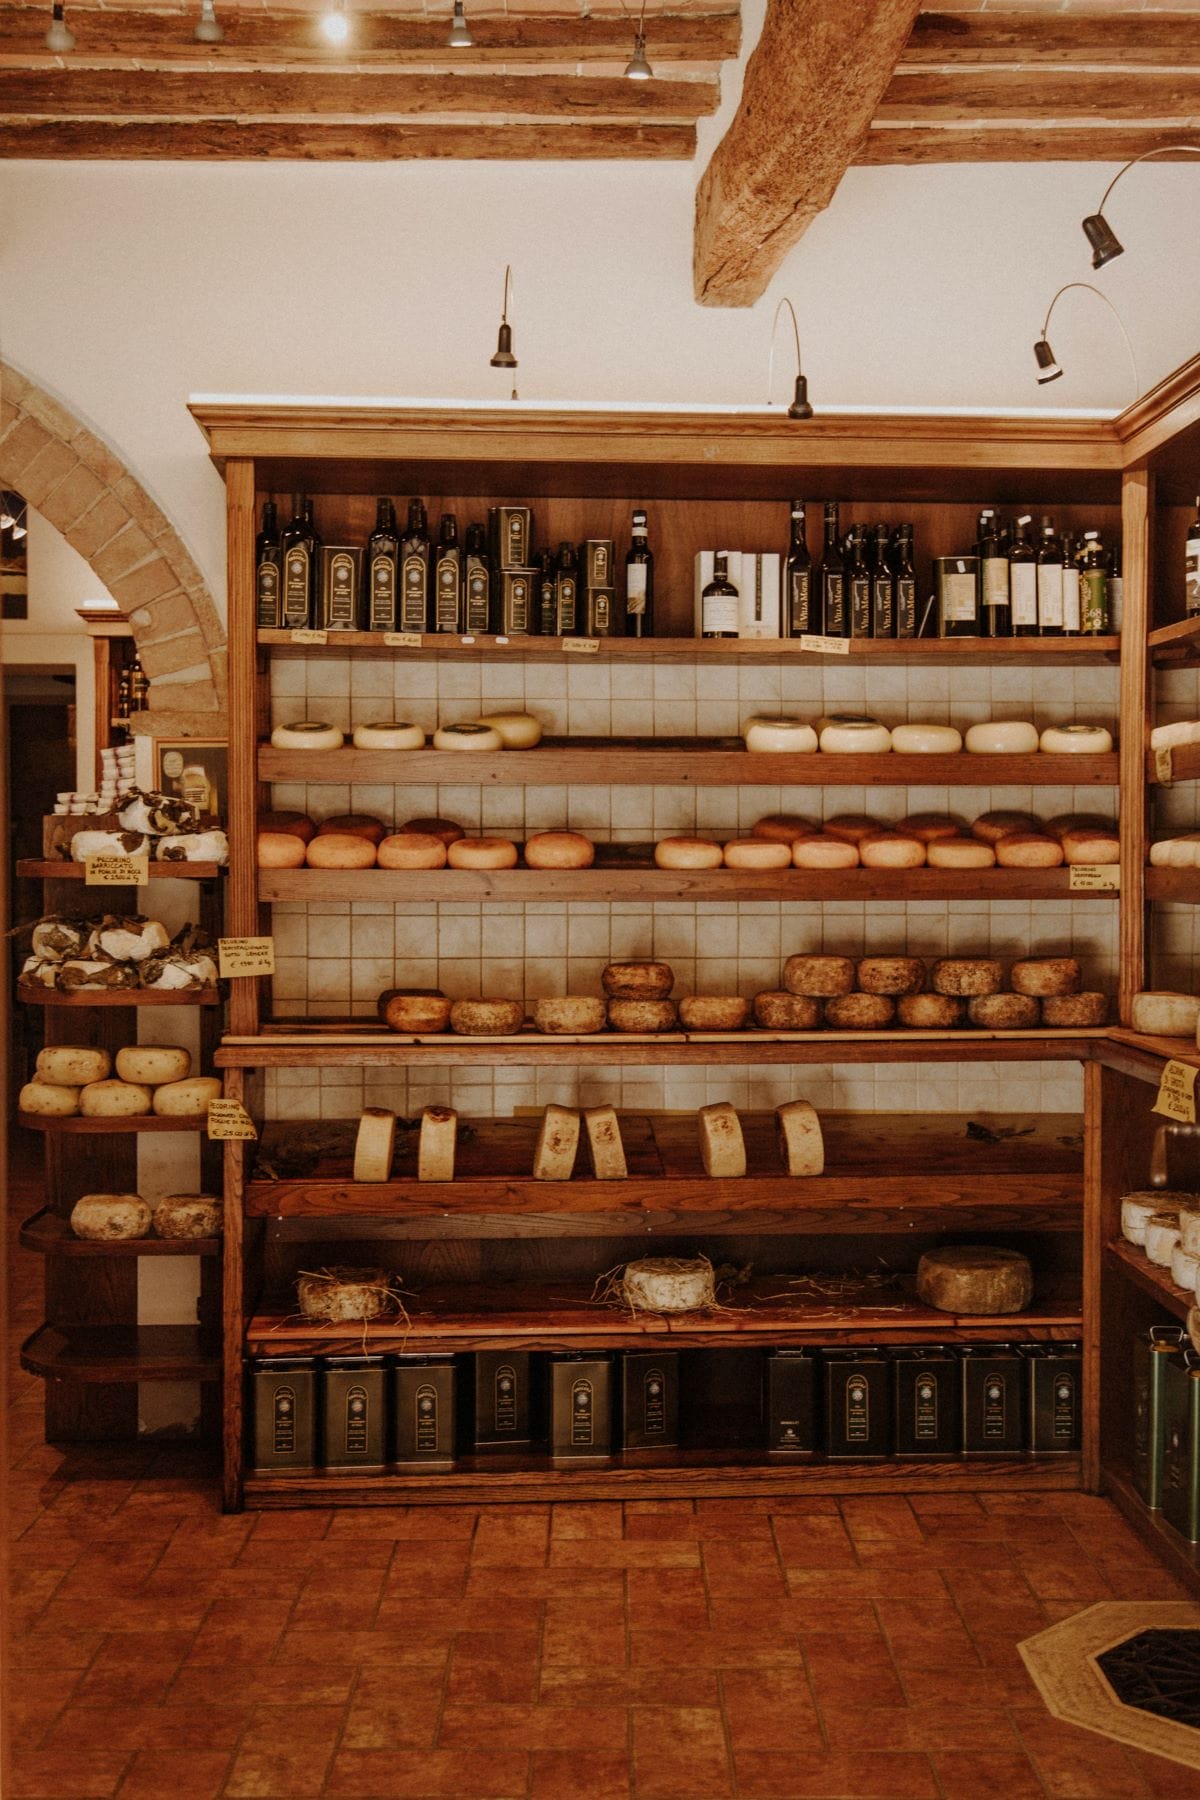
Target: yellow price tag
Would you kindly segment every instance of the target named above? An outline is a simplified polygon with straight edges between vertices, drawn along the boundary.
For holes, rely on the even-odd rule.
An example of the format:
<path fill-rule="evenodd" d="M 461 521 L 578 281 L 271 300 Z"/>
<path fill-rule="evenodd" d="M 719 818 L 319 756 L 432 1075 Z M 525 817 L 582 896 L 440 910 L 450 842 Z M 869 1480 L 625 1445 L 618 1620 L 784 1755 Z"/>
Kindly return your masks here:
<path fill-rule="evenodd" d="M 1171 747 L 1157 749 L 1154 754 L 1155 766 L 1155 779 L 1159 784 L 1170 785 L 1173 781 L 1173 753 Z"/>
<path fill-rule="evenodd" d="M 1178 1122 L 1196 1123 L 1195 1085 L 1198 1069 L 1171 1058 L 1166 1064 L 1160 1080 L 1158 1095 L 1152 1110 Z"/>
<path fill-rule="evenodd" d="M 218 940 L 219 960 L 219 975 L 224 978 L 269 976 L 275 973 L 274 937 L 223 937 Z"/>
<path fill-rule="evenodd" d="M 253 1121 L 239 1100 L 232 1098 L 220 1098 L 210 1101 L 207 1118 L 207 1135 L 210 1140 L 248 1141 L 257 1140 L 257 1132 Z"/>
<path fill-rule="evenodd" d="M 846 638 L 820 635 L 802 634 L 799 639 L 800 648 L 803 652 L 827 655 L 849 655 L 850 641 Z"/>
<path fill-rule="evenodd" d="M 296 628 L 291 631 L 290 640 L 293 644 L 310 645 L 325 645 L 328 640 L 328 633 L 322 629 Z"/>
<path fill-rule="evenodd" d="M 411 648 L 421 648 L 423 640 L 421 633 L 411 632 L 389 632 L 383 634 L 383 644 L 388 647 Z"/>
<path fill-rule="evenodd" d="M 140 886 L 147 884 L 149 879 L 149 860 L 147 854 L 127 855 L 112 853 L 88 855 L 85 859 L 85 886 L 115 887 Z"/>
<path fill-rule="evenodd" d="M 1118 865 L 1076 864 L 1069 868 L 1069 892 L 1117 891 L 1120 887 L 1120 870 Z"/>
<path fill-rule="evenodd" d="M 599 639 L 594 638 L 564 637 L 561 641 L 563 651 L 568 653 L 583 654 L 598 654 L 600 643 Z"/>

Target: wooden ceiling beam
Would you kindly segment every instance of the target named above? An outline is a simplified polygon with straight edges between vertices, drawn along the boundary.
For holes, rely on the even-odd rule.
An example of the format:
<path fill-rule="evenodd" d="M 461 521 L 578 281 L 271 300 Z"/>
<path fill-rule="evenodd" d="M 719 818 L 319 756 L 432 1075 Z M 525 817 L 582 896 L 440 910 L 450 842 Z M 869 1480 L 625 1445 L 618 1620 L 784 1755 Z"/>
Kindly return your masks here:
<path fill-rule="evenodd" d="M 691 159 L 696 146 L 694 125 L 642 122 L 510 123 L 484 118 L 475 122 L 305 123 L 282 121 L 244 125 L 232 130 L 229 121 L 183 122 L 63 121 L 25 124 L 0 121 L 0 159 L 183 160 L 227 161 L 257 159 L 370 161 L 424 159 L 476 160 Z"/>
<path fill-rule="evenodd" d="M 1124 14 L 997 12 L 973 13 L 922 12 L 917 17 L 901 60 L 901 67 L 985 64 L 1033 66 L 1051 62 L 1087 65 L 1142 63 L 1168 68 L 1200 65 L 1200 14 L 1131 11 Z"/>
<path fill-rule="evenodd" d="M 1044 122 L 1023 127 L 913 127 L 872 129 L 854 159 L 858 166 L 908 165 L 934 163 L 1060 161 L 1125 162 L 1163 145 L 1165 133 L 1161 126 L 1066 125 L 1056 130 Z M 1200 128 L 1170 125 L 1171 143 L 1200 147 Z M 1176 157 L 1164 155 L 1161 160 L 1195 161 L 1185 150 Z"/>
<path fill-rule="evenodd" d="M 911 122 L 919 126 L 938 120 L 964 123 L 974 120 L 1031 120 L 1037 123 L 1086 119 L 1143 121 L 1188 120 L 1200 117 L 1200 68 L 1166 73 L 1141 71 L 1135 67 L 1101 77 L 1085 71 L 1030 68 L 1021 70 L 912 71 L 902 67 L 891 81 L 874 117 L 877 125 Z"/>
<path fill-rule="evenodd" d="M 696 199 L 693 277 L 696 300 L 706 305 L 747 306 L 759 298 L 785 255 L 829 202 L 864 141 L 918 12 L 919 0 L 769 0 L 761 37 L 747 64 L 739 109 L 700 180 Z"/>

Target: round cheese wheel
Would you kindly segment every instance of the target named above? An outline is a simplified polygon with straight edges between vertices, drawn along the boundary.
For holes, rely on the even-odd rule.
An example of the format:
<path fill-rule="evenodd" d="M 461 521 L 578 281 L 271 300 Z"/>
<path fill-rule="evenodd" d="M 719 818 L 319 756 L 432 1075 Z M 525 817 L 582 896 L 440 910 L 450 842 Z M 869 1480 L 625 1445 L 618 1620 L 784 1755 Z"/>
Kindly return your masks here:
<path fill-rule="evenodd" d="M 592 1174 L 594 1178 L 602 1180 L 625 1180 L 628 1172 L 618 1117 L 614 1108 L 610 1104 L 584 1109 L 583 1120 Z"/>
<path fill-rule="evenodd" d="M 1159 1191 L 1134 1192 L 1121 1198 L 1121 1223 L 1122 1235 L 1130 1242 L 1141 1247 L 1145 1245 L 1147 1228 L 1150 1220 L 1159 1209 L 1161 1195 Z"/>
<path fill-rule="evenodd" d="M 454 1177 L 457 1142 L 458 1121 L 456 1112 L 448 1107 L 437 1105 L 423 1108 L 418 1137 L 418 1181 L 451 1181 Z"/>
<path fill-rule="evenodd" d="M 679 1022 L 685 1030 L 698 1032 L 743 1030 L 750 1019 L 751 1002 L 736 996 L 691 996 L 679 1000 L 678 1007 Z"/>
<path fill-rule="evenodd" d="M 783 969 L 783 985 L 790 993 L 820 998 L 849 995 L 854 991 L 855 963 L 851 958 L 832 955 L 797 955 L 788 958 Z"/>
<path fill-rule="evenodd" d="M 354 728 L 352 736 L 353 744 L 359 748 L 373 750 L 409 750 L 422 748 L 426 742 L 425 731 L 413 722 L 391 720 L 362 723 Z"/>
<path fill-rule="evenodd" d="M 534 747 L 540 742 L 543 731 L 542 722 L 531 714 L 519 711 L 509 712 L 503 711 L 480 716 L 478 723 L 497 732 L 505 749 L 526 749 Z"/>
<path fill-rule="evenodd" d="M 698 1114 L 699 1144 L 705 1174 L 711 1178 L 739 1178 L 745 1176 L 747 1166 L 744 1139 L 737 1112 L 730 1102 L 721 1102 L 702 1107 Z"/>
<path fill-rule="evenodd" d="M 792 845 L 752 837 L 747 839 L 728 840 L 722 849 L 726 867 L 751 870 L 771 870 L 792 866 Z"/>
<path fill-rule="evenodd" d="M 551 1103 L 545 1109 L 535 1149 L 533 1169 L 533 1179 L 567 1181 L 572 1177 L 580 1138 L 581 1121 L 579 1111 Z"/>
<path fill-rule="evenodd" d="M 446 861 L 451 868 L 496 870 L 514 867 L 518 861 L 517 845 L 507 839 L 487 837 L 463 837 L 452 842 L 447 849 Z"/>
<path fill-rule="evenodd" d="M 810 724 L 796 718 L 784 717 L 752 716 L 745 721 L 742 732 L 747 751 L 759 753 L 814 753 L 818 747 L 817 733 Z"/>
<path fill-rule="evenodd" d="M 871 994 L 853 993 L 828 999 L 825 1006 L 825 1022 L 829 1028 L 839 1030 L 884 1030 L 893 1023 L 896 1005 L 890 997 Z"/>
<path fill-rule="evenodd" d="M 846 716 L 834 716 L 820 722 L 819 748 L 825 754 L 880 754 L 891 751 L 891 732 L 876 720 Z"/>
<path fill-rule="evenodd" d="M 1196 996 L 1164 991 L 1146 991 L 1134 994 L 1131 1003 L 1130 1021 L 1133 1031 L 1146 1035 L 1191 1038 L 1195 1037 L 1200 1019 L 1200 1000 Z"/>
<path fill-rule="evenodd" d="M 935 1030 L 953 1029 L 961 1025 L 965 1017 L 966 1004 L 963 999 L 936 993 L 924 993 L 899 997 L 897 1004 L 897 1022 L 908 1029 Z"/>
<path fill-rule="evenodd" d="M 1040 735 L 1031 723 L 1018 721 L 989 721 L 969 726 L 965 739 L 965 750 L 971 754 L 1022 755 L 1038 752 Z"/>
<path fill-rule="evenodd" d="M 1040 1025 L 1040 1009 L 1037 999 L 1017 993 L 1001 993 L 973 998 L 968 1002 L 968 1015 L 971 1026 L 977 1029 L 996 1030 L 1034 1030 Z"/>
<path fill-rule="evenodd" d="M 815 1108 L 805 1100 L 794 1100 L 775 1108 L 776 1141 L 780 1159 L 789 1177 L 800 1178 L 820 1175 L 824 1168 L 824 1146 L 820 1121 Z"/>
<path fill-rule="evenodd" d="M 589 1035 L 603 1030 L 607 1021 L 607 1009 L 603 999 L 591 996 L 563 996 L 535 1000 L 533 1007 L 534 1022 L 539 1031 L 553 1035 Z"/>
<path fill-rule="evenodd" d="M 685 1313 L 714 1306 L 716 1302 L 714 1270 L 707 1258 L 649 1258 L 627 1263 L 622 1280 L 622 1296 L 633 1312 Z"/>
<path fill-rule="evenodd" d="M 306 848 L 306 862 L 311 868 L 359 870 L 373 867 L 377 861 L 375 844 L 365 837 L 350 833 L 331 832 L 319 833 Z"/>
<path fill-rule="evenodd" d="M 849 814 L 836 816 L 826 821 L 822 828 L 822 835 L 857 845 L 864 839 L 877 834 L 883 829 L 879 821 L 865 815 L 855 815 Z"/>
<path fill-rule="evenodd" d="M 1081 983 L 1081 967 L 1077 959 L 1069 957 L 1021 959 L 1013 964 L 1010 973 L 1010 982 L 1015 994 L 1040 997 L 1078 993 Z"/>
<path fill-rule="evenodd" d="M 82 1196 L 76 1203 L 70 1216 L 71 1231 L 79 1238 L 94 1241 L 113 1241 L 146 1237 L 151 1229 L 151 1209 L 148 1203 L 137 1194 L 115 1194 L 97 1193 Z"/>
<path fill-rule="evenodd" d="M 950 725 L 913 722 L 893 727 L 891 735 L 893 753 L 902 754 L 951 754 L 961 751 L 963 743 L 962 734 Z"/>
<path fill-rule="evenodd" d="M 382 1268 L 336 1266 L 319 1272 L 301 1274 L 297 1286 L 299 1311 L 303 1316 L 333 1323 L 350 1323 L 384 1317 L 394 1309 L 388 1276 Z"/>
<path fill-rule="evenodd" d="M 590 867 L 595 861 L 595 847 L 588 838 L 578 833 L 567 831 L 549 831 L 535 834 L 525 840 L 524 853 L 526 866 L 539 869 L 576 869 Z"/>
<path fill-rule="evenodd" d="M 503 749 L 503 741 L 499 732 L 494 728 L 478 722 L 463 722 L 438 728 L 433 735 L 433 748 L 440 750 L 471 752 L 494 752 Z"/>
<path fill-rule="evenodd" d="M 1011 833 L 998 840 L 994 846 L 997 864 L 1002 867 L 1023 868 L 1050 868 L 1060 866 L 1063 861 L 1063 848 L 1056 840 L 1036 833 Z"/>
<path fill-rule="evenodd" d="M 1103 992 L 1088 991 L 1064 996 L 1049 996 L 1041 999 L 1042 1025 L 1048 1028 L 1066 1029 L 1099 1026 L 1107 1022 L 1109 999 Z"/>
<path fill-rule="evenodd" d="M 383 1023 L 392 1031 L 416 1036 L 436 1034 L 445 1031 L 451 1021 L 452 1001 L 438 990 L 417 990 L 387 989 L 377 999 L 377 1011 Z"/>
<path fill-rule="evenodd" d="M 176 1046 L 139 1045 L 126 1046 L 118 1050 L 116 1058 L 116 1073 L 123 1081 L 139 1083 L 149 1087 L 185 1079 L 191 1073 L 192 1061 L 190 1050 Z"/>
<path fill-rule="evenodd" d="M 794 814 L 778 813 L 765 816 L 751 827 L 751 836 L 790 845 L 800 838 L 810 835 L 818 829 L 811 821 Z"/>
<path fill-rule="evenodd" d="M 1100 832 L 1087 828 L 1078 828 L 1066 831 L 1061 839 L 1065 860 L 1068 865 L 1094 865 L 1113 866 L 1120 862 L 1120 845 L 1118 836 L 1113 832 Z"/>
<path fill-rule="evenodd" d="M 1166 1206 L 1177 1207 L 1181 1246 L 1187 1254 L 1200 1257 L 1200 1197 L 1186 1192 L 1158 1190 L 1156 1211 Z"/>
<path fill-rule="evenodd" d="M 925 866 L 927 849 L 920 839 L 886 831 L 863 838 L 858 845 L 860 860 L 864 868 L 882 868 L 909 869 Z"/>
<path fill-rule="evenodd" d="M 815 1029 L 821 1024 L 822 1008 L 819 1000 L 779 990 L 760 993 L 753 998 L 753 1011 L 755 1023 L 761 1028 L 771 1031 L 807 1031 Z"/>
<path fill-rule="evenodd" d="M 673 970 L 665 962 L 613 962 L 604 968 L 601 975 L 601 983 L 604 994 L 611 998 L 666 998 L 671 992 L 674 982 Z"/>
<path fill-rule="evenodd" d="M 108 1079 L 88 1084 L 80 1090 L 79 1110 L 83 1117 L 130 1117 L 148 1114 L 152 1109 L 152 1090 L 146 1086 L 117 1079 Z"/>
<path fill-rule="evenodd" d="M 324 820 L 318 827 L 317 835 L 352 835 L 376 845 L 387 835 L 387 827 L 378 819 L 372 815 L 349 813 L 342 815 L 334 815 Z"/>
<path fill-rule="evenodd" d="M 217 1077 L 193 1077 L 189 1079 L 165 1083 L 155 1088 L 153 1095 L 153 1110 L 156 1115 L 168 1117 L 206 1117 L 211 1100 L 220 1097 L 222 1084 Z"/>
<path fill-rule="evenodd" d="M 377 863 L 380 868 L 433 870 L 444 867 L 447 860 L 447 847 L 439 837 L 427 833 L 401 832 L 382 838 L 377 851 Z"/>
<path fill-rule="evenodd" d="M 342 747 L 344 740 L 343 732 L 325 721 L 304 720 L 275 727 L 271 734 L 272 747 L 283 749 L 325 751 Z"/>
<path fill-rule="evenodd" d="M 1039 829 L 1038 821 L 1029 813 L 1001 810 L 985 813 L 976 819 L 971 828 L 972 835 L 982 841 L 994 844 L 1004 837 L 1016 833 L 1036 833 Z"/>
<path fill-rule="evenodd" d="M 223 1200 L 217 1196 L 193 1194 L 163 1196 L 153 1207 L 152 1226 L 154 1236 L 166 1239 L 203 1239 L 223 1235 Z"/>
<path fill-rule="evenodd" d="M 615 1030 L 629 1034 L 658 1033 L 674 1030 L 676 1023 L 676 1005 L 670 999 L 614 998 L 608 1001 L 608 1023 Z"/>
<path fill-rule="evenodd" d="M 993 867 L 997 860 L 995 850 L 992 845 L 972 838 L 940 839 L 927 844 L 927 862 L 930 867 L 945 869 L 981 869 Z"/>
<path fill-rule="evenodd" d="M 1177 1212 L 1162 1210 L 1153 1214 L 1147 1225 L 1145 1243 L 1145 1249 L 1148 1259 L 1158 1266 L 1169 1268 L 1174 1251 L 1180 1240 L 1180 1232 Z"/>
<path fill-rule="evenodd" d="M 73 1085 L 65 1085 L 35 1080 L 21 1086 L 18 1098 L 18 1108 L 20 1112 L 42 1117 L 66 1117 L 78 1114 L 80 1089 Z"/>
<path fill-rule="evenodd" d="M 1105 754 L 1111 752 L 1113 745 L 1111 733 L 1104 727 L 1073 723 L 1047 728 L 1041 733 L 1040 748 L 1042 752 L 1052 754 Z"/>
<path fill-rule="evenodd" d="M 940 959 L 933 964 L 932 985 L 936 992 L 946 995 L 960 997 L 974 997 L 998 993 L 1002 988 L 1003 972 L 1001 963 L 997 959 L 985 958 L 963 959 Z"/>
<path fill-rule="evenodd" d="M 53 1085 L 78 1086 L 107 1077 L 112 1070 L 112 1059 L 108 1050 L 86 1046 L 64 1046 L 45 1047 L 38 1054 L 34 1070 L 38 1079 Z"/>
<path fill-rule="evenodd" d="M 931 813 L 914 813 L 902 820 L 897 828 L 902 834 L 918 838 L 927 845 L 936 842 L 962 839 L 963 830 L 958 822 L 948 816 Z"/>
<path fill-rule="evenodd" d="M 895 996 L 920 993 L 925 983 L 925 966 L 921 959 L 907 956 L 882 956 L 861 959 L 857 965 L 856 978 L 858 990 L 866 994 Z"/>
<path fill-rule="evenodd" d="M 454 821 L 434 817 L 432 818 L 415 818 L 404 822 L 397 830 L 401 833 L 410 833 L 437 836 L 446 846 L 466 836 L 465 830 Z"/>
<path fill-rule="evenodd" d="M 257 835 L 256 846 L 256 863 L 259 868 L 295 868 L 305 866 L 307 841 L 298 834 L 260 830 Z"/>
<path fill-rule="evenodd" d="M 305 814 L 293 811 L 268 811 L 258 815 L 257 825 L 259 832 L 282 833 L 299 837 L 307 843 L 316 833 L 316 827 L 312 820 Z"/>
<path fill-rule="evenodd" d="M 1189 1307 L 1185 1317 L 1185 1328 L 1189 1342 L 1193 1350 L 1200 1354 L 1200 1306 L 1193 1305 Z M 1198 1298 L 1200 1298 L 1200 1281 L 1197 1285 Z"/>
<path fill-rule="evenodd" d="M 458 1034 L 476 1036 L 501 1036 L 519 1034 L 524 1023 L 525 1011 L 523 1001 L 506 999 L 480 998 L 454 1001 L 450 1014 L 451 1030 Z"/>
<path fill-rule="evenodd" d="M 1170 1268 L 1171 1278 L 1176 1286 L 1193 1293 L 1195 1292 L 1197 1279 L 1200 1274 L 1200 1258 L 1185 1251 L 1181 1243 L 1176 1245 L 1172 1253 Z"/>
<path fill-rule="evenodd" d="M 916 1284 L 918 1296 L 924 1303 L 940 1311 L 966 1315 L 997 1315 L 1021 1313 L 1033 1298 L 1033 1273 L 1028 1258 L 1015 1250 L 985 1246 L 950 1246 L 929 1250 L 919 1259 Z"/>
<path fill-rule="evenodd" d="M 1073 813 L 1058 815 L 1036 828 L 1041 832 L 1063 842 L 1070 833 L 1077 831 L 1089 831 L 1104 835 L 1117 836 L 1117 827 L 1114 820 L 1097 815 Z"/>
<path fill-rule="evenodd" d="M 857 867 L 861 861 L 857 844 L 829 834 L 818 834 L 797 840 L 792 844 L 792 862 L 797 868 L 814 869 L 840 869 Z"/>
<path fill-rule="evenodd" d="M 375 1183 L 386 1182 L 390 1177 L 396 1134 L 396 1115 L 388 1109 L 366 1108 L 361 1116 L 356 1137 L 353 1171 L 354 1182 Z"/>
<path fill-rule="evenodd" d="M 707 840 L 683 837 L 674 837 L 661 840 L 655 845 L 655 862 L 658 867 L 669 869 L 710 869 L 720 867 L 723 859 L 722 847 L 718 844 Z"/>

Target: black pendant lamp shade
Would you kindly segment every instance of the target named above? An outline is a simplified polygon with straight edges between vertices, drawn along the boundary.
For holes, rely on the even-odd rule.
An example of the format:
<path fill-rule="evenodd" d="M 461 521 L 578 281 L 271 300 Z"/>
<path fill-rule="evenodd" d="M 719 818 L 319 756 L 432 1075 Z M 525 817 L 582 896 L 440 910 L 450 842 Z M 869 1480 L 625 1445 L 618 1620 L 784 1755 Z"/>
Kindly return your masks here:
<path fill-rule="evenodd" d="M 1063 372 L 1055 357 L 1048 340 L 1043 336 L 1034 344 L 1034 352 L 1038 368 L 1037 381 L 1039 385 L 1045 385 L 1061 377 Z"/>
<path fill-rule="evenodd" d="M 1081 224 L 1093 252 L 1092 267 L 1097 270 L 1124 253 L 1124 248 L 1101 212 L 1086 217 Z"/>

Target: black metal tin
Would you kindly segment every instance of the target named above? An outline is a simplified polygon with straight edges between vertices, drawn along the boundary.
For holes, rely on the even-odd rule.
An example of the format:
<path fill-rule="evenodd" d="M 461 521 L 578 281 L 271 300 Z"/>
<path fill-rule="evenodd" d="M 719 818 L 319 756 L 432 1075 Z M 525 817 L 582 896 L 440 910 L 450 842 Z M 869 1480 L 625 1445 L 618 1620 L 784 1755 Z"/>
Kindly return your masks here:
<path fill-rule="evenodd" d="M 1161 1507 L 1163 1448 L 1163 1385 L 1167 1361 L 1183 1346 L 1184 1334 L 1178 1327 L 1154 1327 L 1137 1337 L 1134 1346 L 1134 1452 L 1133 1481 L 1136 1490 L 1149 1509 L 1156 1510 Z"/>
<path fill-rule="evenodd" d="M 391 1468 L 396 1469 L 419 1468 L 432 1471 L 453 1469 L 455 1460 L 456 1370 L 453 1356 L 429 1357 L 398 1355 L 391 1358 Z"/>
<path fill-rule="evenodd" d="M 778 1458 L 797 1459 L 811 1457 L 816 1449 L 815 1416 L 815 1365 L 812 1353 L 806 1350 L 776 1349 L 766 1355 L 766 1439 L 768 1454 Z"/>
<path fill-rule="evenodd" d="M 622 1447 L 628 1451 L 677 1446 L 679 1439 L 679 1353 L 674 1351 L 626 1352 L 621 1359 L 622 1385 Z"/>
<path fill-rule="evenodd" d="M 764 1360 L 761 1350 L 740 1348 L 696 1349 L 683 1353 L 680 1372 L 680 1420 L 682 1445 L 689 1448 L 746 1449 L 761 1450 L 764 1428 Z"/>
<path fill-rule="evenodd" d="M 251 1407 L 251 1467 L 260 1472 L 312 1473 L 316 1464 L 316 1420 L 317 1360 L 314 1356 L 255 1359 L 250 1366 Z"/>
<path fill-rule="evenodd" d="M 961 1351 L 963 1383 L 963 1452 L 969 1455 L 1016 1455 L 1026 1447 L 1025 1363 L 1015 1344 L 999 1343 L 965 1346 Z"/>
<path fill-rule="evenodd" d="M 500 634 L 512 637 L 529 635 L 534 631 L 535 609 L 535 597 L 538 591 L 538 579 L 536 570 L 520 568 L 502 570 L 499 575 L 500 598 L 498 623 Z"/>
<path fill-rule="evenodd" d="M 319 627 L 330 631 L 358 629 L 362 622 L 362 601 L 364 550 L 358 546 L 325 545 L 321 550 Z"/>
<path fill-rule="evenodd" d="M 1082 1346 L 1078 1343 L 1022 1344 L 1021 1349 L 1026 1362 L 1027 1390 L 1028 1450 L 1039 1455 L 1079 1452 L 1082 1434 Z"/>
<path fill-rule="evenodd" d="M 898 1458 L 953 1457 L 961 1453 L 962 1441 L 961 1366 L 957 1354 L 945 1345 L 894 1348 L 891 1353 L 894 1412 L 894 1453 Z"/>
<path fill-rule="evenodd" d="M 1191 1543 L 1200 1540 L 1200 1355 L 1189 1348 L 1166 1359 L 1163 1383 L 1163 1451 L 1161 1507 L 1163 1518 Z"/>
<path fill-rule="evenodd" d="M 532 1357 L 526 1350 L 478 1351 L 474 1357 L 475 1392 L 474 1397 L 474 1444 L 477 1449 L 528 1447 L 532 1441 Z"/>
<path fill-rule="evenodd" d="M 552 1461 L 591 1462 L 608 1461 L 612 1450 L 612 1358 L 607 1354 L 590 1355 L 556 1354 L 551 1356 L 549 1368 L 551 1428 L 550 1434 Z"/>
<path fill-rule="evenodd" d="M 825 1418 L 825 1452 L 829 1458 L 881 1459 L 889 1455 L 892 1437 L 890 1364 L 886 1351 L 877 1347 L 842 1348 L 821 1351 Z"/>
<path fill-rule="evenodd" d="M 326 1469 L 381 1470 L 385 1467 L 386 1387 L 386 1358 L 382 1355 L 327 1356 L 323 1361 L 323 1439 L 322 1466 Z"/>
<path fill-rule="evenodd" d="M 489 527 L 494 567 L 500 571 L 527 570 L 532 562 L 532 513 L 529 507 L 497 507 L 489 509 Z"/>
<path fill-rule="evenodd" d="M 590 637 L 611 637 L 619 634 L 618 600 L 615 588 L 589 588 L 585 590 L 584 605 L 583 635 Z"/>

